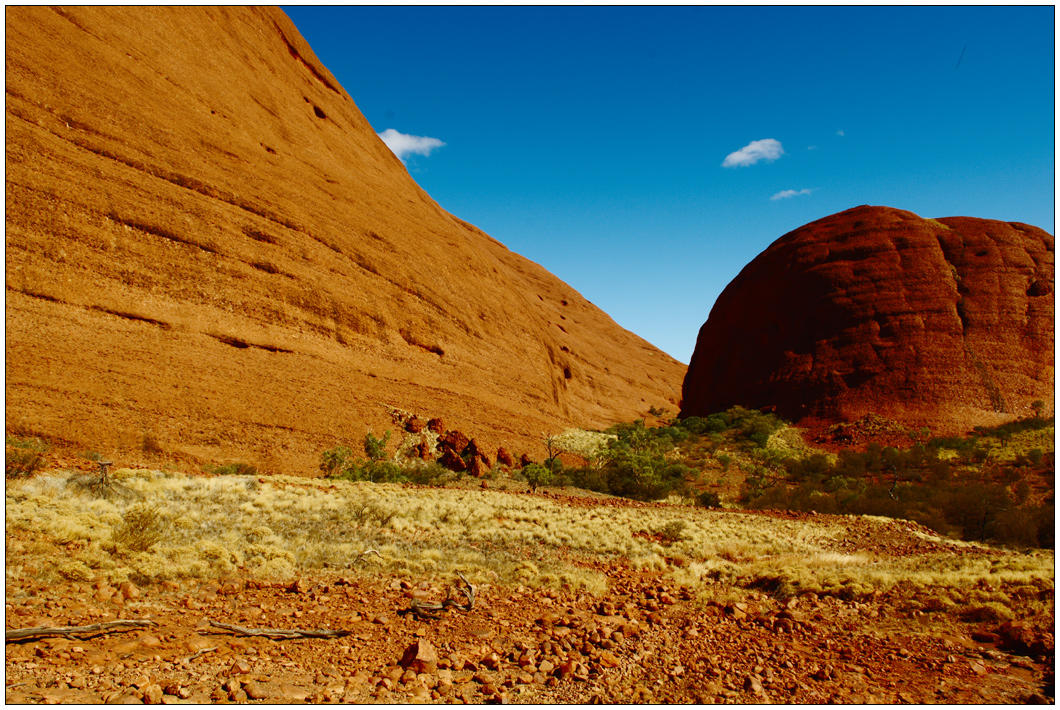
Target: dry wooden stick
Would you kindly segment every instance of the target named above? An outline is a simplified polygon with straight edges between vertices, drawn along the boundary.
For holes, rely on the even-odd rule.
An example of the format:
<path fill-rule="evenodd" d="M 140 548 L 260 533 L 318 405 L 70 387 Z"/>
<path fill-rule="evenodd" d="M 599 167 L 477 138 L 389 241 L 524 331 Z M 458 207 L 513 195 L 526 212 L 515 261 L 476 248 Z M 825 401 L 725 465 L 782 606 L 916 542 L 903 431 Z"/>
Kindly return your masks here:
<path fill-rule="evenodd" d="M 455 607 L 461 611 L 470 612 L 474 606 L 474 586 L 459 572 L 455 572 L 466 586 L 454 588 L 467 599 L 467 605 L 462 605 L 452 598 L 453 586 L 448 586 L 445 600 L 440 603 L 423 602 L 417 598 L 413 598 L 409 610 L 421 618 L 438 619 L 438 615 L 430 612 L 436 612 L 450 606 Z"/>
<path fill-rule="evenodd" d="M 115 630 L 124 630 L 148 626 L 157 626 L 157 622 L 150 620 L 114 620 L 116 621 L 103 622 L 86 626 L 40 627 L 6 630 L 5 635 L 5 640 L 11 640 L 34 637 L 55 636 L 64 636 L 72 639 L 71 634 L 79 633 L 108 632 Z"/>
<path fill-rule="evenodd" d="M 374 554 L 380 558 L 380 559 L 384 559 L 382 555 L 377 550 L 373 549 L 369 549 L 362 552 L 354 559 L 353 564 L 357 563 L 363 558 L 370 554 Z"/>
<path fill-rule="evenodd" d="M 188 657 L 184 659 L 184 662 L 187 663 L 198 658 L 200 656 L 213 651 L 215 651 L 219 648 L 216 646 L 214 647 L 206 648 L 200 650 Z"/>
<path fill-rule="evenodd" d="M 211 626 L 231 631 L 238 634 L 250 636 L 263 636 L 274 639 L 311 638 L 336 638 L 345 636 L 349 634 L 349 630 L 333 630 L 317 629 L 313 630 L 291 629 L 249 629 L 219 622 L 209 621 Z"/>

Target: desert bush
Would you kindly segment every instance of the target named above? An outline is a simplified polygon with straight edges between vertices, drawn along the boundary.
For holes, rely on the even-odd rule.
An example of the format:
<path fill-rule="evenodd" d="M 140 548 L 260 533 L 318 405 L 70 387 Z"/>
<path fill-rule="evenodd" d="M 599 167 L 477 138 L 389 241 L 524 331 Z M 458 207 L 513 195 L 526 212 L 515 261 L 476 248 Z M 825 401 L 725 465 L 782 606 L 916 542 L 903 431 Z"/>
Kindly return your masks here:
<path fill-rule="evenodd" d="M 876 515 L 914 520 L 940 533 L 983 542 L 989 540 L 1015 546 L 1051 546 L 1053 537 L 1050 525 L 1043 525 L 1043 511 L 1026 505 L 1030 487 L 1018 483 L 1020 476 L 1016 468 L 995 463 L 975 464 L 988 457 L 980 439 L 973 437 L 934 440 L 902 450 L 870 443 L 865 452 L 842 451 L 833 463 L 821 454 L 773 460 L 758 453 L 745 478 L 740 499 L 752 508 L 781 508 L 843 514 Z M 954 476 L 953 462 L 938 458 L 941 448 L 962 449 L 961 476 Z M 783 476 L 774 475 L 778 465 L 783 468 Z"/>
<path fill-rule="evenodd" d="M 687 526 L 686 522 L 682 520 L 675 520 L 666 523 L 658 532 L 663 541 L 669 544 L 673 544 L 681 541 L 685 539 L 685 530 Z"/>
<path fill-rule="evenodd" d="M 171 526 L 170 520 L 161 507 L 157 505 L 140 503 L 127 509 L 122 516 L 122 522 L 114 528 L 111 540 L 113 544 L 127 548 L 135 552 L 146 552 L 164 539 Z"/>
<path fill-rule="evenodd" d="M 695 416 L 691 416 L 684 419 L 675 419 L 672 425 L 682 427 L 692 435 L 697 436 L 702 434 L 708 430 L 708 423 L 705 419 Z"/>
<path fill-rule="evenodd" d="M 599 462 L 601 456 L 606 453 L 609 442 L 615 439 L 617 435 L 579 429 L 568 429 L 552 438 L 552 445 L 556 450 L 569 452 L 578 456 L 591 463 Z"/>
<path fill-rule="evenodd" d="M 997 602 L 988 602 L 981 604 L 974 604 L 961 611 L 959 615 L 962 620 L 973 622 L 980 622 L 989 621 L 994 622 L 1010 620 L 1015 618 L 1015 614 L 1009 607 Z"/>
<path fill-rule="evenodd" d="M 5 473 L 7 477 L 22 477 L 29 476 L 43 468 L 47 461 L 45 455 L 51 447 L 37 439 L 29 440 L 19 440 L 8 436 L 5 441 Z"/>
<path fill-rule="evenodd" d="M 207 465 L 203 467 L 205 472 L 217 475 L 247 475 L 252 476 L 258 474 L 258 470 L 253 465 L 241 462 L 236 462 L 225 465 Z"/>
<path fill-rule="evenodd" d="M 366 433 L 363 444 L 364 451 L 370 460 L 375 461 L 383 461 L 387 459 L 387 455 L 386 448 L 391 436 L 391 432 L 387 430 L 382 437 L 376 437 L 370 432 Z"/>
<path fill-rule="evenodd" d="M 531 463 L 521 470 L 522 475 L 530 485 L 532 491 L 536 491 L 539 486 L 549 485 L 553 480 L 553 472 L 548 468 L 539 464 Z"/>
<path fill-rule="evenodd" d="M 322 451 L 320 469 L 327 477 L 335 477 L 340 475 L 356 462 L 356 458 L 352 450 L 347 446 L 339 444 L 332 448 Z"/>
<path fill-rule="evenodd" d="M 696 501 L 699 506 L 707 508 L 716 508 L 721 507 L 721 502 L 720 497 L 717 493 L 709 491 L 700 492 L 696 497 Z"/>

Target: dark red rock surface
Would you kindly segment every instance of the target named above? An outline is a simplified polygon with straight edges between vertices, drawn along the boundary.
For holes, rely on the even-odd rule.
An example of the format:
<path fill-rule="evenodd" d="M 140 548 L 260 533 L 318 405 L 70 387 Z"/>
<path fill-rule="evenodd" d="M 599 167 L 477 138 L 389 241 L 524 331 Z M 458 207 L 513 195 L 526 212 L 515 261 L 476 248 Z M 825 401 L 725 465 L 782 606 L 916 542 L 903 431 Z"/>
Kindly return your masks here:
<path fill-rule="evenodd" d="M 700 333 L 684 384 L 682 415 L 705 415 L 736 405 L 773 409 L 787 420 L 852 421 L 871 411 L 911 426 L 928 426 L 938 431 L 959 431 L 978 424 L 992 424 L 1031 414 L 1031 402 L 1041 399 L 1053 410 L 1054 236 L 1026 224 L 962 217 L 926 220 L 910 212 L 884 207 L 862 206 L 818 220 L 780 238 L 742 270 L 719 297 Z"/>

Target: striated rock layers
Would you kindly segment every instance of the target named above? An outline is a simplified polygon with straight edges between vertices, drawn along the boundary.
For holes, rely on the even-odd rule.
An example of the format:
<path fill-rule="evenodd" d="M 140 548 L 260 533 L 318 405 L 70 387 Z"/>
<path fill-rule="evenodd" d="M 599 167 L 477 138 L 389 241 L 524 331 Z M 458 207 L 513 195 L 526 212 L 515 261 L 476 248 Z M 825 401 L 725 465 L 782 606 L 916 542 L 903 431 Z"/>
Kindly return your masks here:
<path fill-rule="evenodd" d="M 98 452 L 160 451 L 218 463 L 239 459 L 273 471 L 312 472 L 323 448 L 393 426 L 384 404 L 450 422 L 494 452 L 498 444 L 541 458 L 541 432 L 633 419 L 652 406 L 676 408 L 684 366 L 624 329 L 559 279 L 443 210 L 419 188 L 281 11 L 249 8 L 20 8 L 6 12 L 6 420 L 9 433 L 49 435 Z"/>
<path fill-rule="evenodd" d="M 961 217 L 932 220 L 891 208 L 862 206 L 810 223 L 780 238 L 742 270 L 720 295 L 700 333 L 683 388 L 683 415 L 704 415 L 736 405 L 770 409 L 791 420 L 851 421 L 871 412 L 914 426 L 929 426 L 938 431 L 962 431 L 973 425 L 996 423 L 1031 414 L 1031 402 L 1041 399 L 1053 410 L 1054 238 L 1041 229 L 1023 224 Z"/>

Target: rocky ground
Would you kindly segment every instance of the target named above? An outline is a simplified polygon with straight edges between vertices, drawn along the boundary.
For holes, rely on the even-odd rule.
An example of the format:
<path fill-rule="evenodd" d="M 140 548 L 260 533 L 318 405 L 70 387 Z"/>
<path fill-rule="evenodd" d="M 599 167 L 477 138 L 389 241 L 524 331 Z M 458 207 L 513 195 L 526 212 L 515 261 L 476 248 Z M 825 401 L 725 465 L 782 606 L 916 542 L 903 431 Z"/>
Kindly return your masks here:
<path fill-rule="evenodd" d="M 127 582 L 117 589 L 100 580 L 46 587 L 28 576 L 7 579 L 6 628 L 88 625 L 115 619 L 148 619 L 153 625 L 133 630 L 9 641 L 6 646 L 7 703 L 427 702 L 604 703 L 663 702 L 708 703 L 1000 703 L 1053 702 L 1052 590 L 1048 590 L 1050 615 L 1034 626 L 1025 621 L 965 623 L 953 617 L 907 610 L 901 587 L 855 600 L 810 595 L 778 600 L 759 590 L 735 596 L 721 584 L 704 599 L 658 571 L 636 570 L 620 562 L 580 562 L 608 575 L 611 585 L 606 598 L 568 590 L 479 585 L 471 612 L 448 608 L 433 620 L 407 612 L 414 598 L 437 602 L 446 597 L 444 585 L 364 572 L 315 576 L 277 582 L 248 579 L 190 580 L 139 587 Z M 875 554 L 922 554 L 921 539 L 895 524 L 893 534 L 866 539 L 852 521 L 849 537 L 837 543 L 839 550 L 870 549 Z M 344 637 L 272 640 L 211 626 L 214 621 L 249 629 L 333 629 L 349 632 Z"/>

